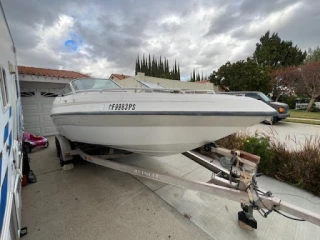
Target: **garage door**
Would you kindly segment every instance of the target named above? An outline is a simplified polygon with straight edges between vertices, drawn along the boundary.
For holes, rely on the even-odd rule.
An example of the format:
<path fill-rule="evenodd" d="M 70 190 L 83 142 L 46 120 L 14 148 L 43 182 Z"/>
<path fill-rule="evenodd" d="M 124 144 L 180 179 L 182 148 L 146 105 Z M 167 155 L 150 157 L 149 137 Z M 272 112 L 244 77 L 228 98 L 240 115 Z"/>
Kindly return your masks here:
<path fill-rule="evenodd" d="M 52 105 L 55 98 L 60 90 L 55 91 L 51 90 L 47 90 L 43 90 L 33 91 L 32 90 L 28 91 L 22 90 L 21 93 L 22 105 L 24 121 L 24 127 L 25 131 L 30 133 L 37 134 L 44 136 L 48 136 L 56 134 L 56 129 L 54 125 L 50 116 Z"/>

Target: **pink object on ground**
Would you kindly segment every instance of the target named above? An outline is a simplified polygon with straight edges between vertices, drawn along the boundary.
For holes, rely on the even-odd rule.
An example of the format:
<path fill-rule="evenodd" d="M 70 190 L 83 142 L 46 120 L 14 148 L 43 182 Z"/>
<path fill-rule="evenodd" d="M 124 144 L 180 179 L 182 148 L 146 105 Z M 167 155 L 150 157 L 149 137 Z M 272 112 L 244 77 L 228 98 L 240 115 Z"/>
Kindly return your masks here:
<path fill-rule="evenodd" d="M 25 147 L 27 152 L 31 152 L 31 150 L 37 147 L 41 147 L 41 146 L 45 147 L 45 148 L 49 146 L 49 144 L 48 139 L 42 136 L 36 136 L 30 133 L 26 132 L 25 131 L 23 135 L 24 141 L 24 145 Z"/>

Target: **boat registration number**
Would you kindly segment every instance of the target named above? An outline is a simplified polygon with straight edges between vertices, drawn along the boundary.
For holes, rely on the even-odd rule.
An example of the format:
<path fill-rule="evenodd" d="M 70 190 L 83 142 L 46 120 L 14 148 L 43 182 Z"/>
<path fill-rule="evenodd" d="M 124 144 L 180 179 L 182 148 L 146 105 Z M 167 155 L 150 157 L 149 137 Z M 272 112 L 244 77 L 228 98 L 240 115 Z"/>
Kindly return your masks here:
<path fill-rule="evenodd" d="M 136 104 L 128 103 L 117 103 L 113 104 L 109 104 L 109 110 L 135 110 Z"/>

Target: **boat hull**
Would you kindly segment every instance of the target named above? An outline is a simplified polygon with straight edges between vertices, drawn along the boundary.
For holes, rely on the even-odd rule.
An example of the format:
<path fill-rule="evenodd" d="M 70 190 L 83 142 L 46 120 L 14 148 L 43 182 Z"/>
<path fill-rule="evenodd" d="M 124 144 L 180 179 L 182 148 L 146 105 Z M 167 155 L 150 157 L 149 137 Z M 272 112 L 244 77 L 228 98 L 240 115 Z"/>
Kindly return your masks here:
<path fill-rule="evenodd" d="M 58 129 L 59 133 L 72 141 L 94 144 L 104 145 L 141 154 L 153 156 L 163 156 L 181 153 L 189 150 L 194 149 L 207 143 L 212 142 L 266 119 L 262 116 L 190 116 L 178 115 L 174 116 L 166 115 L 111 115 L 97 114 L 93 115 L 89 114 L 81 115 L 81 114 L 53 116 L 53 120 Z"/>
<path fill-rule="evenodd" d="M 146 93 L 102 91 L 98 92 L 89 91 L 56 98 L 53 104 L 51 117 L 59 133 L 72 141 L 108 146 L 146 155 L 160 156 L 171 155 L 188 151 L 236 132 L 242 129 L 260 122 L 275 114 L 275 110 L 263 102 L 251 98 L 213 94 L 185 94 L 163 93 Z"/>

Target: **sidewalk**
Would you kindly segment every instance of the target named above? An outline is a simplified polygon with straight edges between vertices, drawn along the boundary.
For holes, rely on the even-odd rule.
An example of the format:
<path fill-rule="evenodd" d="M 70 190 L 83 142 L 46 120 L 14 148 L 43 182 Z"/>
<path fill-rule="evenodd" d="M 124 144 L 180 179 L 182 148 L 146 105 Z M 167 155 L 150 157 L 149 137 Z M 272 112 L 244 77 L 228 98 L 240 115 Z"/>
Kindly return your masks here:
<path fill-rule="evenodd" d="M 287 120 L 298 120 L 311 121 L 320 122 L 320 120 L 318 119 L 314 119 L 302 118 L 298 118 L 288 117 Z"/>

